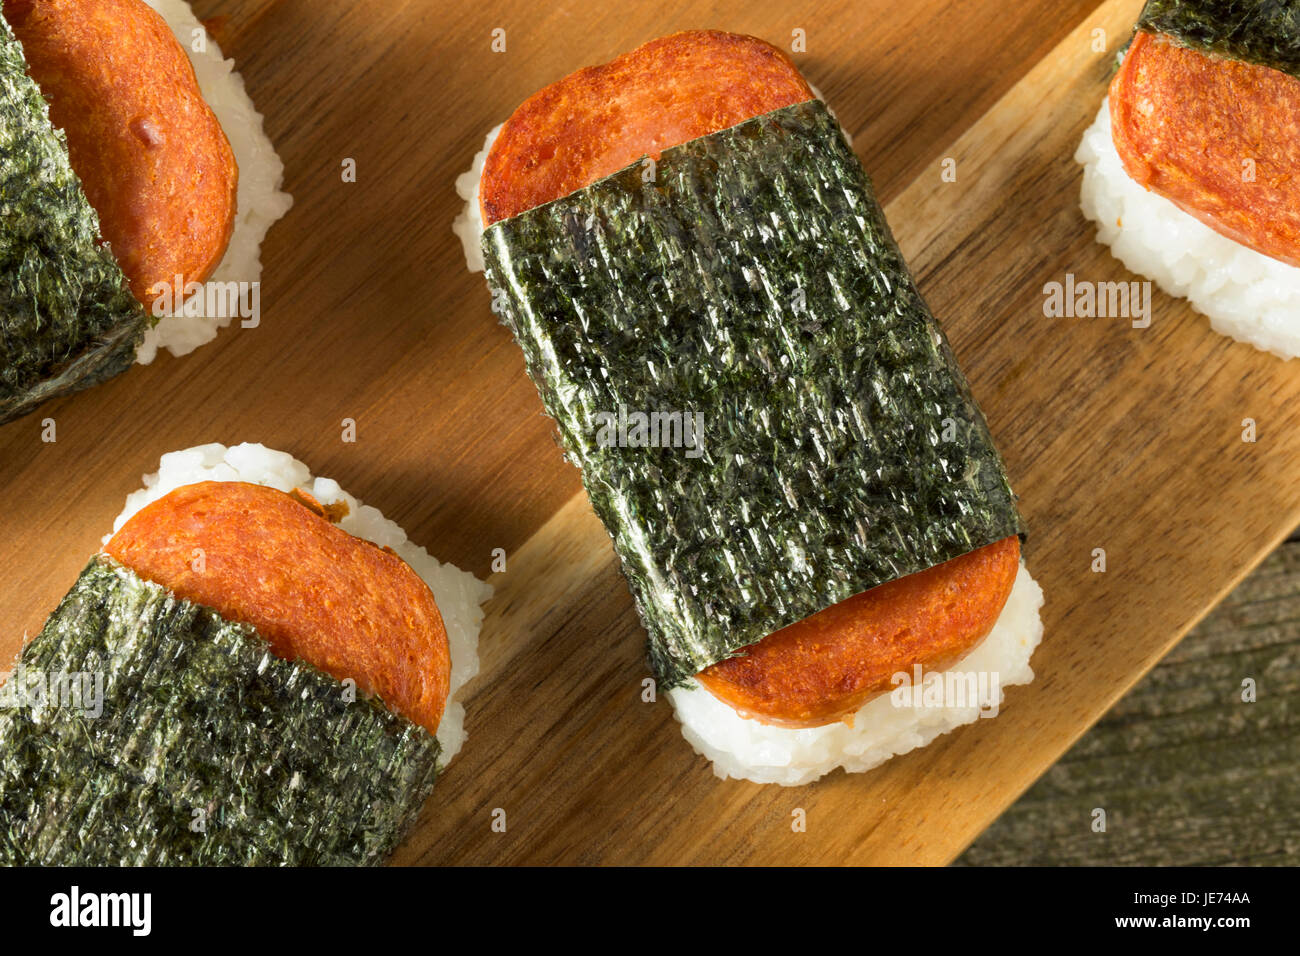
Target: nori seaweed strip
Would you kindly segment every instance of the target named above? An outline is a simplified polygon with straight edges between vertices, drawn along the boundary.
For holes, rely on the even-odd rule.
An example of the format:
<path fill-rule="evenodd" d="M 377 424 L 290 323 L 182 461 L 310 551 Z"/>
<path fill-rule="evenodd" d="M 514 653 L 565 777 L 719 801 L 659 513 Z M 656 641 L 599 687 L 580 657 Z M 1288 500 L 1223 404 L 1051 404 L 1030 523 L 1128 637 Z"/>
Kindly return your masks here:
<path fill-rule="evenodd" d="M 1300 78 L 1300 4 L 1289 0 L 1148 0 L 1138 20 L 1138 29 L 1163 34 L 1186 46 L 1222 56 L 1272 68 Z"/>
<path fill-rule="evenodd" d="M 860 165 L 822 103 L 815 101 L 786 108 L 663 152 L 650 183 L 641 164 L 486 229 L 483 244 L 494 304 L 524 351 L 527 369 L 615 545 L 649 637 L 649 657 L 660 686 L 671 687 L 772 632 L 878 584 L 927 568 L 1023 530 L 1002 462 L 946 340 L 915 287 Z M 704 424 L 701 458 L 687 457 L 682 448 L 608 447 L 597 440 L 596 415 L 629 412 L 701 412 Z"/>
<path fill-rule="evenodd" d="M 21 47 L 6 22 L 0 17 L 0 186 L 0 424 L 19 417 L 49 399 L 97 384 L 129 368 L 150 320 L 127 287 L 125 278 L 110 250 L 99 242 L 99 221 L 69 163 L 64 134 L 52 127 L 40 88 L 28 77 Z"/>
<path fill-rule="evenodd" d="M 348 865 L 381 863 L 415 819 L 435 783 L 439 745 L 429 732 L 366 698 L 346 702 L 343 684 L 305 664 L 285 661 L 250 627 L 225 621 L 213 611 L 172 596 L 103 555 L 97 555 L 23 654 L 0 706 L 0 864 L 161 865 Z M 21 691 L 69 674 L 103 674 L 103 711 L 97 718 L 53 699 L 25 699 Z M 202 833 L 192 827 L 195 809 L 207 814 Z"/>

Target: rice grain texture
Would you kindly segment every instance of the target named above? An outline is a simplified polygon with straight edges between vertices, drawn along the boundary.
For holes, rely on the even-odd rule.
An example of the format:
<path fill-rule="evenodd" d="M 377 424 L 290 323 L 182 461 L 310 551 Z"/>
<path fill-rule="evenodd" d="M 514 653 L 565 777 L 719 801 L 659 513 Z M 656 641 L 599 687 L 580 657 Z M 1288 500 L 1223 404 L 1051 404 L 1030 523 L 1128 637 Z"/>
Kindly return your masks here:
<path fill-rule="evenodd" d="M 1300 270 L 1226 238 L 1167 199 L 1140 186 L 1127 175 L 1113 142 L 1108 99 L 1104 100 L 1097 117 L 1080 142 L 1075 158 L 1085 168 L 1080 203 L 1085 216 L 1097 224 L 1097 240 L 1110 247 L 1113 255 L 1132 271 L 1147 277 L 1172 296 L 1186 298 L 1195 309 L 1208 316 L 1215 331 L 1287 359 L 1300 355 Z"/>

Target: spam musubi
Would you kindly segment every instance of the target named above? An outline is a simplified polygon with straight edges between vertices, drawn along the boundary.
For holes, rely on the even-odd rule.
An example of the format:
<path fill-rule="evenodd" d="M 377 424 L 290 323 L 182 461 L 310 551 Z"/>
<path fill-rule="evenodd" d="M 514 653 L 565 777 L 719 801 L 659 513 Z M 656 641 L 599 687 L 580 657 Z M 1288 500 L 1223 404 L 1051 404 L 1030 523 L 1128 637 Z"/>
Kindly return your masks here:
<path fill-rule="evenodd" d="M 234 319 L 251 322 L 260 306 L 260 245 L 267 231 L 292 202 L 280 189 L 284 170 L 237 73 L 183 0 L 6 0 L 0 9 L 0 187 L 5 198 L 0 218 L 0 423 L 19 417 L 51 398 L 86 388 L 155 357 L 160 347 L 180 356 L 207 342 Z"/>
<path fill-rule="evenodd" d="M 496 310 L 524 351 L 527 369 L 613 541 L 649 637 L 649 658 L 658 686 L 669 694 L 688 739 L 722 776 L 800 785 L 836 768 L 863 771 L 998 706 L 1002 686 L 1033 679 L 1027 660 L 1041 637 L 1041 593 L 1021 561 L 1022 522 L 1001 457 L 942 332 L 915 286 L 862 169 L 837 121 L 782 52 L 757 38 L 693 30 L 658 39 L 604 65 L 583 69 L 534 94 L 490 137 L 471 171 L 457 182 L 468 208 L 456 224 L 471 268 L 483 262 Z M 900 681 L 977 672 L 999 684 L 988 695 L 930 706 L 899 691 Z"/>
<path fill-rule="evenodd" d="M 1300 14 L 1292 4 L 1206 0 L 1150 0 L 1143 9 L 1094 124 L 1086 133 L 1075 157 L 1084 165 L 1082 211 L 1097 224 L 1097 236 L 1129 269 L 1152 278 L 1171 295 L 1183 297 L 1209 317 L 1215 330 L 1286 358 L 1300 355 L 1300 149 Z"/>
<path fill-rule="evenodd" d="M 463 707 L 455 698 L 477 669 L 477 633 L 489 588 L 471 575 L 435 561 L 392 523 L 287 455 L 256 445 L 210 445 L 169 454 L 119 517 L 116 529 L 35 638 L 26 645 L 0 693 L 0 863 L 22 865 L 351 865 L 383 862 L 413 823 L 439 772 L 464 744 Z"/>

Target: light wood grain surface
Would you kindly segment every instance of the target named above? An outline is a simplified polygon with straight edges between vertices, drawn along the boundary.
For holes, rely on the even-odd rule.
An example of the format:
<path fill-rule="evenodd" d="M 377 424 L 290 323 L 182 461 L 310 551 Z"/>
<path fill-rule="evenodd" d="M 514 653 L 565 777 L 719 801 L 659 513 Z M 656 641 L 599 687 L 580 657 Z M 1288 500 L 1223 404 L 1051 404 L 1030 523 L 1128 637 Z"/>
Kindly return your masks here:
<path fill-rule="evenodd" d="M 444 4 L 371 0 L 195 3 L 239 65 L 285 160 L 296 205 L 266 243 L 261 327 L 229 332 L 187 359 L 166 358 L 0 429 L 0 488 L 4 493 L 0 655 L 8 657 L 56 604 L 143 473 L 167 450 L 207 441 L 258 441 L 290 451 L 387 514 L 438 555 L 486 576 L 494 547 L 511 553 L 481 638 L 484 667 L 468 699 L 469 742 L 432 797 L 419 829 L 396 856 L 399 863 L 581 862 L 942 863 L 952 858 L 1030 784 L 1300 519 L 1294 480 L 1300 452 L 1296 375 L 1284 363 L 1218 337 L 1183 304 L 1157 295 L 1153 327 L 1135 331 L 1120 321 L 1044 319 L 1041 286 L 1070 272 L 1097 280 L 1133 278 L 1099 245 L 1078 211 L 1074 145 L 1100 103 L 1112 51 L 1126 36 L 1139 2 L 938 2 L 898 3 Z M 1047 592 L 1047 639 L 1034 660 L 1038 681 L 1011 691 L 1003 712 L 864 776 L 837 775 L 797 791 L 716 780 L 680 736 L 666 703 L 641 704 L 643 635 L 608 542 L 558 451 L 517 349 L 491 316 L 481 278 L 467 274 L 449 224 L 460 207 L 452 185 L 490 128 L 545 82 L 672 30 L 702 26 L 749 32 L 785 45 L 794 27 L 808 31 L 808 52 L 795 60 L 834 106 L 887 205 L 887 214 L 991 421 L 1032 527 L 1027 559 Z M 41 443 L 39 420 L 56 418 L 58 442 Z M 1258 420 L 1259 442 L 1242 444 L 1240 421 Z M 1092 29 L 1106 28 L 1111 54 L 1092 51 Z M 1106 548 L 1108 572 L 1090 573 L 1091 550 Z M 507 29 L 507 53 L 490 52 L 492 28 Z M 357 420 L 358 443 L 341 442 L 341 419 Z M 939 162 L 957 159 L 957 183 L 941 182 Z M 343 159 L 357 160 L 358 183 L 340 181 Z M 792 809 L 807 811 L 808 832 L 791 833 Z M 489 829 L 494 808 L 507 811 L 507 832 Z"/>

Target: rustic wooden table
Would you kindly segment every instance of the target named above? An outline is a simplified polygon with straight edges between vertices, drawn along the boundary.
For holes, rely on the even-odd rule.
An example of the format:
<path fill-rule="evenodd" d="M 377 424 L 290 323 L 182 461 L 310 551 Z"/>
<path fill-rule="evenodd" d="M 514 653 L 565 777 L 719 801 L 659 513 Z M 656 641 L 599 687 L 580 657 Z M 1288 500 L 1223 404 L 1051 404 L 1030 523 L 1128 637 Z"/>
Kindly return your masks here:
<path fill-rule="evenodd" d="M 1110 60 L 1137 15 L 1138 0 L 843 2 L 524 3 L 496 0 L 453 5 L 403 0 L 195 0 L 238 65 L 285 161 L 296 206 L 266 242 L 261 327 L 230 331 L 186 359 L 166 358 L 0 429 L 0 487 L 6 498 L 0 569 L 0 658 L 10 657 L 57 603 L 123 503 L 162 452 L 209 441 L 258 441 L 287 450 L 381 509 L 439 556 L 486 576 L 494 548 L 511 553 L 482 634 L 483 669 L 467 701 L 470 738 L 397 860 L 406 863 L 568 862 L 947 863 L 972 841 L 1300 522 L 1300 384 L 1290 366 L 1214 335 L 1185 305 L 1157 295 L 1153 327 L 1043 318 L 1042 286 L 1071 272 L 1101 280 L 1133 278 L 1097 244 L 1077 208 L 1079 172 L 1071 157 L 1104 92 Z M 1049 596 L 1035 684 L 1012 689 L 1001 713 L 863 776 L 837 775 L 798 791 L 716 780 L 682 739 L 666 704 L 640 704 L 643 636 L 606 538 L 557 450 L 516 346 L 492 318 L 481 278 L 466 273 L 450 225 L 460 206 L 452 185 L 491 128 L 541 85 L 664 33 L 700 25 L 750 33 L 787 45 L 795 29 L 806 30 L 807 50 L 794 58 L 836 109 L 874 181 L 922 289 L 948 332 L 1005 454 L 1032 530 L 1027 559 Z M 58 442 L 40 442 L 40 418 L 58 420 Z M 1240 421 L 1258 420 L 1259 442 L 1240 442 Z M 807 833 L 790 832 L 791 808 L 807 811 Z M 490 813 L 507 808 L 509 832 L 492 833 Z M 1107 550 L 1107 573 L 1089 571 L 1095 548 Z M 342 419 L 357 421 L 357 443 L 341 442 Z M 941 161 L 956 159 L 957 182 L 942 182 Z M 354 158 L 358 181 L 343 183 L 339 166 Z M 506 30 L 506 53 L 491 50 L 495 28 Z"/>

